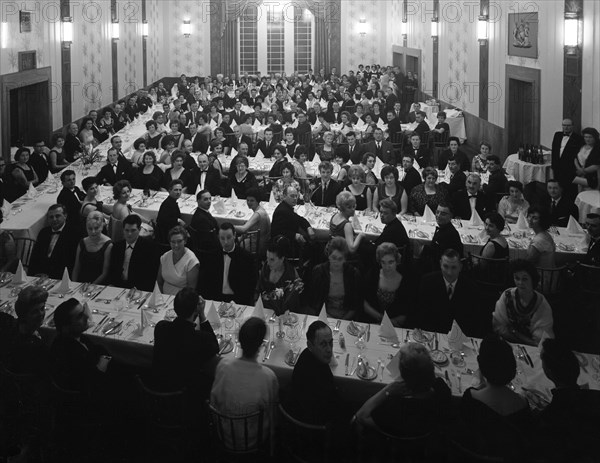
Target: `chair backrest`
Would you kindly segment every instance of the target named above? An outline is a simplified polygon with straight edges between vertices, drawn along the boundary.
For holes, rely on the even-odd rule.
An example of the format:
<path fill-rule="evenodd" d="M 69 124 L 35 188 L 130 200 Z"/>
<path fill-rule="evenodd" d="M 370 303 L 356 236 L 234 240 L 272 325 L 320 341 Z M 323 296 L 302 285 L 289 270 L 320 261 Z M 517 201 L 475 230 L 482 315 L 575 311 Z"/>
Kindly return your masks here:
<path fill-rule="evenodd" d="M 311 146 L 312 142 L 312 133 L 310 132 L 304 132 L 306 133 L 299 134 L 297 137 L 298 143 L 307 147 Z"/>
<path fill-rule="evenodd" d="M 401 131 L 398 132 L 395 132 L 391 134 L 391 138 L 390 140 L 393 145 L 399 145 L 401 148 L 404 140 L 404 133 Z"/>
<path fill-rule="evenodd" d="M 260 236 L 260 229 L 252 231 L 249 231 L 239 235 L 238 238 L 238 243 L 240 247 L 250 252 L 254 256 L 258 255 L 259 250 Z"/>
<path fill-rule="evenodd" d="M 326 462 L 330 461 L 331 441 L 331 431 L 329 425 L 315 425 L 303 422 L 293 417 L 286 410 L 280 403 L 279 410 L 283 419 L 281 425 L 282 430 L 281 441 L 281 445 L 289 458 L 299 463 Z"/>
<path fill-rule="evenodd" d="M 140 394 L 140 399 L 143 413 L 148 423 L 156 429 L 165 430 L 170 430 L 183 429 L 185 426 L 185 391 L 181 390 L 166 392 L 160 392 L 149 387 L 137 374 L 136 379 L 137 387 Z"/>
<path fill-rule="evenodd" d="M 500 259 L 487 258 L 470 253 L 468 261 L 468 268 L 471 278 L 476 282 L 495 290 L 502 290 L 508 288 L 510 279 L 509 270 L 509 261 L 508 257 Z"/>
<path fill-rule="evenodd" d="M 426 146 L 426 147 L 429 146 L 430 134 L 432 132 L 428 131 L 427 132 L 423 132 L 421 135 L 421 145 Z"/>
<path fill-rule="evenodd" d="M 444 133 L 440 134 L 436 134 L 436 136 L 434 140 L 434 146 L 436 147 L 447 148 L 448 146 L 448 140 L 450 135 L 449 131 L 445 131 Z"/>
<path fill-rule="evenodd" d="M 575 270 L 576 280 L 585 294 L 589 296 L 600 296 L 600 267 L 579 262 Z"/>
<path fill-rule="evenodd" d="M 36 242 L 36 240 L 30 238 L 20 237 L 14 239 L 16 251 L 16 258 L 20 259 L 25 269 L 28 268 L 33 249 Z"/>
<path fill-rule="evenodd" d="M 537 289 L 544 295 L 547 296 L 557 295 L 563 291 L 565 282 L 564 275 L 566 271 L 566 266 L 555 268 L 537 268 L 540 279 Z"/>
<path fill-rule="evenodd" d="M 217 410 L 209 403 L 207 404 L 211 420 L 211 430 L 222 451 L 232 454 L 241 455 L 257 453 L 261 450 L 261 446 L 263 439 L 263 422 L 264 412 L 262 409 L 256 412 L 244 415 L 234 416 L 229 416 L 222 413 Z"/>

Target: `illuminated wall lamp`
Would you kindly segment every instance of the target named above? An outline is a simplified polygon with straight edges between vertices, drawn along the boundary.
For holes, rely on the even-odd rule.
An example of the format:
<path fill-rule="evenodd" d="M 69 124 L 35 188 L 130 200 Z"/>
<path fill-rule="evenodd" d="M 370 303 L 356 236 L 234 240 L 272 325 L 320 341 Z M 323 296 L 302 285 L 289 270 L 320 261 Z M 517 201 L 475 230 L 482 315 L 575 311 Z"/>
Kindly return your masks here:
<path fill-rule="evenodd" d="M 564 40 L 564 45 L 568 54 L 571 55 L 577 54 L 579 46 L 579 28 L 580 22 L 577 13 L 565 13 Z"/>
<path fill-rule="evenodd" d="M 182 32 L 185 38 L 189 38 L 191 35 L 192 29 L 190 20 L 184 20 L 183 23 L 182 28 Z"/>
<path fill-rule="evenodd" d="M 488 40 L 488 16 L 479 16 L 478 21 L 477 38 L 480 45 L 485 45 Z"/>
<path fill-rule="evenodd" d="M 431 23 L 431 37 L 435 40 L 439 39 L 438 38 L 438 34 L 439 26 L 438 18 L 432 18 Z"/>
<path fill-rule="evenodd" d="M 120 26 L 118 21 L 116 21 L 111 23 L 111 38 L 116 41 L 119 40 L 120 36 Z"/>
<path fill-rule="evenodd" d="M 8 23 L 4 21 L 0 22 L 0 48 L 4 49 L 8 48 L 8 37 L 9 33 L 8 28 Z"/>
<path fill-rule="evenodd" d="M 147 38 L 149 35 L 149 25 L 146 19 L 142 23 L 142 37 Z"/>
<path fill-rule="evenodd" d="M 62 36 L 62 40 L 64 48 L 69 48 L 73 41 L 73 18 L 69 17 L 64 17 L 61 22 Z"/>
<path fill-rule="evenodd" d="M 406 38 L 408 34 L 408 25 L 406 20 L 401 21 L 400 32 L 404 39 L 405 38 Z"/>
<path fill-rule="evenodd" d="M 367 22 L 365 18 L 361 18 L 360 20 L 359 18 L 358 31 L 359 33 L 361 37 L 362 37 L 366 36 L 368 27 L 367 24 Z"/>

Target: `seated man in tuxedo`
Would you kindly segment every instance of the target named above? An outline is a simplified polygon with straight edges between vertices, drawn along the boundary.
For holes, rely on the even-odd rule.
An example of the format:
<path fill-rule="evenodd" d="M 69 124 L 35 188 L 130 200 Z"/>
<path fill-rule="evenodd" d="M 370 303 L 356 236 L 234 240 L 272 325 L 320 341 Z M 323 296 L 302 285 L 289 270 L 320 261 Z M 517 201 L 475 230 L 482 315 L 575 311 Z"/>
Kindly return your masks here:
<path fill-rule="evenodd" d="M 553 139 L 551 147 L 552 152 L 551 159 L 552 169 L 556 179 L 559 181 L 568 196 L 576 197 L 578 189 L 572 182 L 576 175 L 576 171 L 574 162 L 580 149 L 584 144 L 583 136 L 573 131 L 574 126 L 572 119 L 564 119 L 562 122 L 562 130 L 555 133 Z"/>
<path fill-rule="evenodd" d="M 415 114 L 415 121 L 417 125 L 413 131 L 414 132 L 420 134 L 421 140 L 425 140 L 425 134 L 430 132 L 430 128 L 426 121 L 425 122 L 426 117 L 425 112 L 420 111 Z"/>
<path fill-rule="evenodd" d="M 471 220 L 472 210 L 476 210 L 482 220 L 487 213 L 487 201 L 484 193 L 480 190 L 481 184 L 481 177 L 476 173 L 470 173 L 466 179 L 466 189 L 462 189 L 454 193 L 451 199 L 455 217 L 465 220 Z"/>
<path fill-rule="evenodd" d="M 196 249 L 204 251 L 215 252 L 220 249 L 220 244 L 218 236 L 219 225 L 216 220 L 209 211 L 211 206 L 211 192 L 203 188 L 196 196 L 198 206 L 192 217 L 189 230 L 193 242 Z"/>
<path fill-rule="evenodd" d="M 117 152 L 120 161 L 121 160 L 127 160 L 124 155 L 122 149 L 122 140 L 120 136 L 119 135 L 115 135 L 110 139 L 111 147 L 112 148 L 114 148 Z"/>
<path fill-rule="evenodd" d="M 192 145 L 192 153 L 207 153 L 209 149 L 209 143 L 208 139 L 206 135 L 198 131 L 198 124 L 194 123 L 190 123 L 189 127 L 188 127 L 190 138 Z"/>
<path fill-rule="evenodd" d="M 473 336 L 482 337 L 491 331 L 491 318 L 492 310 L 484 310 L 477 305 L 476 287 L 472 281 L 461 273 L 462 266 L 460 254 L 453 249 L 446 249 L 442 254 L 439 264 L 441 271 L 435 271 L 422 277 L 417 297 L 418 301 L 418 310 L 414 317 L 414 326 L 425 330 L 446 333 L 450 331 L 454 319 L 467 336 Z"/>
<path fill-rule="evenodd" d="M 96 178 L 99 185 L 113 185 L 120 180 L 127 180 L 131 182 L 133 177 L 131 164 L 126 158 L 119 158 L 116 148 L 110 148 L 107 153 L 107 161 L 106 165 L 102 167 Z"/>
<path fill-rule="evenodd" d="M 431 154 L 429 150 L 426 146 L 421 146 L 421 137 L 419 133 L 413 132 L 410 136 L 410 145 L 404 148 L 403 154 L 404 156 L 408 155 L 412 157 L 414 161 L 416 161 L 421 168 L 423 168 L 431 166 Z"/>
<path fill-rule="evenodd" d="M 314 189 L 311 195 L 311 200 L 315 206 L 329 207 L 336 205 L 336 199 L 337 195 L 342 189 L 338 182 L 332 179 L 331 178 L 333 170 L 332 164 L 328 161 L 324 161 L 319 164 L 319 169 L 320 179 L 315 179 L 313 183 Z"/>
<path fill-rule="evenodd" d="M 181 212 L 177 200 L 181 197 L 183 186 L 183 182 L 179 179 L 174 179 L 169 185 L 169 196 L 161 203 L 156 220 L 156 239 L 161 243 L 168 243 L 168 234 L 171 229 L 178 225 L 186 227 L 186 223 L 181 219 Z"/>
<path fill-rule="evenodd" d="M 197 191 L 208 190 L 211 194 L 216 196 L 221 194 L 221 180 L 219 172 L 215 168 L 211 166 L 207 154 L 200 154 L 197 158 L 197 162 L 199 166 L 195 183 L 197 184 Z"/>
<path fill-rule="evenodd" d="M 30 275 L 45 274 L 54 279 L 61 279 L 66 267 L 70 274 L 73 268 L 77 246 L 80 237 L 79 228 L 79 222 L 69 223 L 65 206 L 61 204 L 56 204 L 49 207 L 47 214 L 47 221 L 49 225 L 43 228 L 39 233 L 31 255 L 28 271 Z"/>
<path fill-rule="evenodd" d="M 290 243 L 297 243 L 302 244 L 306 243 L 306 239 L 313 239 L 315 234 L 310 224 L 306 219 L 295 212 L 294 208 L 297 204 L 299 196 L 298 190 L 294 186 L 290 186 L 284 189 L 282 200 L 273 213 L 271 228 L 271 237 L 274 239 L 279 236 L 284 236 L 288 239 Z"/>
<path fill-rule="evenodd" d="M 489 210 L 496 210 L 498 197 L 499 193 L 506 193 L 508 190 L 508 181 L 501 165 L 500 160 L 496 155 L 487 156 L 487 165 L 489 174 L 488 184 L 483 186 L 484 192 L 487 197 Z"/>
<path fill-rule="evenodd" d="M 383 139 L 383 130 L 379 127 L 374 130 L 373 134 L 374 140 L 366 144 L 364 148 L 364 152 L 368 152 L 375 153 L 378 158 L 385 164 L 395 166 L 396 164 L 392 143 L 388 141 Z"/>
<path fill-rule="evenodd" d="M 236 149 L 239 154 L 239 148 L 240 144 L 244 143 L 247 145 L 248 149 L 246 156 L 254 156 L 251 150 L 252 144 L 252 140 L 248 135 L 243 135 L 241 129 L 238 125 L 233 128 L 233 132 L 235 136 L 234 142 L 231 147 Z"/>
<path fill-rule="evenodd" d="M 66 216 L 69 223 L 78 225 L 80 222 L 79 215 L 80 217 L 81 202 L 85 196 L 85 193 L 80 190 L 76 185 L 76 175 L 73 170 L 67 169 L 61 173 L 60 177 L 63 188 L 59 194 L 57 199 L 57 203 L 63 205 Z"/>
<path fill-rule="evenodd" d="M 273 140 L 274 133 L 272 128 L 269 127 L 264 130 L 264 139 L 259 141 L 256 146 L 255 155 L 260 150 L 263 154 L 265 158 L 270 158 L 272 154 L 273 149 L 277 144 Z"/>
<path fill-rule="evenodd" d="M 205 302 L 192 288 L 184 288 L 177 293 L 174 300 L 174 310 L 177 316 L 173 321 L 163 320 L 157 323 L 154 332 L 153 375 L 159 386 L 168 390 L 176 390 L 187 386 L 192 390 L 198 390 L 203 391 L 207 399 L 213 369 L 216 364 L 219 345 L 212 328 L 204 315 Z"/>
<path fill-rule="evenodd" d="M 438 169 L 445 170 L 449 159 L 452 158 L 456 159 L 459 165 L 461 171 L 466 172 L 471 170 L 471 165 L 468 158 L 466 154 L 459 150 L 460 141 L 458 137 L 449 137 L 449 148 L 441 153 L 438 160 Z"/>
<path fill-rule="evenodd" d="M 29 159 L 29 163 L 30 167 L 34 169 L 38 177 L 39 183 L 43 183 L 47 179 L 50 167 L 49 164 L 48 151 L 43 140 L 38 140 L 40 141 L 35 142 L 33 147 L 33 151 L 30 155 Z M 64 141 L 64 137 L 62 135 L 58 136 L 63 138 Z"/>
<path fill-rule="evenodd" d="M 547 192 L 549 196 L 542 204 L 542 206 L 551 212 L 551 224 L 558 227 L 566 227 L 569 221 L 569 217 L 573 217 L 577 222 L 579 219 L 579 212 L 578 207 L 574 204 L 573 199 L 564 195 L 564 190 L 558 181 L 559 180 L 551 179 L 547 181 Z"/>
<path fill-rule="evenodd" d="M 466 180 L 466 176 L 464 172 L 460 170 L 460 167 L 457 158 L 450 158 L 447 162 L 448 167 L 450 171 L 450 181 L 447 185 L 447 190 L 450 197 L 457 192 L 465 187 Z"/>
<path fill-rule="evenodd" d="M 393 109 L 387 110 L 388 128 L 388 132 L 390 136 L 390 140 L 393 136 L 393 135 L 402 131 L 401 126 L 401 120 L 397 117 Z"/>
<path fill-rule="evenodd" d="M 254 305 L 254 292 L 257 281 L 257 274 L 253 256 L 247 251 L 236 244 L 236 235 L 235 228 L 230 222 L 225 222 L 220 225 L 218 235 L 222 251 L 214 256 L 206 259 L 207 263 L 201 266 L 201 276 L 199 280 L 200 293 L 207 299 L 229 302 L 233 301 L 238 304 Z"/>
<path fill-rule="evenodd" d="M 409 239 L 406 231 L 403 225 L 397 217 L 398 209 L 397 205 L 393 200 L 386 198 L 379 202 L 380 218 L 381 221 L 385 226 L 382 232 L 374 242 L 375 247 L 376 247 L 383 243 L 388 242 L 394 244 L 399 248 L 403 248 L 409 244 Z"/>
<path fill-rule="evenodd" d="M 402 165 L 405 175 L 401 182 L 408 196 L 409 196 L 412 189 L 416 186 L 422 183 L 422 178 L 420 174 L 414 167 L 414 157 L 408 152 L 402 155 Z"/>
<path fill-rule="evenodd" d="M 186 120 L 187 120 L 186 127 L 190 127 L 188 126 L 193 123 L 197 125 L 199 121 L 198 120 L 199 116 L 202 114 L 199 110 L 199 103 L 195 101 L 191 104 L 190 110 L 186 114 L 185 112 Z"/>
<path fill-rule="evenodd" d="M 586 226 L 590 241 L 588 245 L 588 250 L 585 257 L 584 262 L 590 265 L 600 266 L 600 214 L 596 213 L 589 213 L 586 217 Z"/>
<path fill-rule="evenodd" d="M 195 159 L 193 155 L 193 144 L 190 139 L 185 139 L 183 142 L 181 151 L 184 153 L 183 167 L 190 172 L 193 176 L 197 176 L 198 166 Z"/>
<path fill-rule="evenodd" d="M 408 113 L 408 122 L 413 124 L 416 120 L 417 116 L 417 114 L 421 113 L 421 106 L 419 103 L 415 103 L 411 106 L 413 110 Z"/>
<path fill-rule="evenodd" d="M 346 138 L 347 144 L 339 144 L 336 149 L 336 157 L 341 157 L 344 159 L 350 159 L 352 164 L 360 164 L 364 152 L 361 147 L 357 142 L 355 132 L 351 131 L 346 134 Z"/>
<path fill-rule="evenodd" d="M 430 244 L 423 249 L 422 260 L 426 265 L 429 258 L 434 266 L 440 261 L 441 256 L 445 250 L 452 249 L 456 251 L 462 260 L 464 250 L 460 235 L 452 223 L 453 213 L 450 205 L 442 203 L 435 210 L 437 226 Z"/>
<path fill-rule="evenodd" d="M 136 214 L 131 214 L 123 219 L 123 234 L 125 239 L 114 243 L 111 253 L 110 269 L 111 283 L 116 286 L 127 288 L 135 287 L 144 291 L 152 291 L 158 270 L 158 251 L 154 243 L 150 238 L 139 237 L 142 223 L 140 216 Z"/>

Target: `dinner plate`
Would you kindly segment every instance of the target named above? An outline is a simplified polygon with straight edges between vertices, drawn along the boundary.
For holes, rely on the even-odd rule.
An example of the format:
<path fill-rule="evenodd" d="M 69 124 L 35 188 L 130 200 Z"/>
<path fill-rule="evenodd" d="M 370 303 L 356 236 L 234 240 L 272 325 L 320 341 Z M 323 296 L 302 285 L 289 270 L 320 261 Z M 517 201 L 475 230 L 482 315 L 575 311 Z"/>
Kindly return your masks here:
<path fill-rule="evenodd" d="M 540 391 L 535 389 L 527 388 L 523 388 L 523 392 L 526 398 L 533 408 L 538 410 L 542 410 L 549 405 L 550 401 L 546 395 Z"/>
<path fill-rule="evenodd" d="M 357 376 L 361 379 L 365 380 L 370 381 L 374 380 L 377 376 L 377 372 L 376 369 L 370 366 L 365 367 L 367 368 L 362 369 L 362 372 L 360 366 L 357 370 Z"/>
<path fill-rule="evenodd" d="M 285 363 L 290 366 L 294 367 L 298 359 L 299 355 L 299 354 L 294 353 L 294 352 L 291 348 L 286 354 L 284 358 Z"/>
<path fill-rule="evenodd" d="M 177 316 L 174 310 L 175 309 L 167 309 L 165 313 L 164 319 L 170 321 L 174 320 Z"/>
<path fill-rule="evenodd" d="M 292 313 L 290 313 L 286 318 L 285 316 L 284 325 L 291 326 L 295 326 L 298 322 L 299 319 L 297 315 Z"/>
<path fill-rule="evenodd" d="M 231 339 L 223 339 L 219 344 L 219 351 L 220 355 L 225 355 L 231 352 L 232 352 L 234 346 L 232 345 L 234 344 Z"/>
<path fill-rule="evenodd" d="M 557 247 L 561 250 L 564 251 L 571 252 L 575 251 L 575 246 L 571 244 L 558 243 Z"/>
<path fill-rule="evenodd" d="M 236 311 L 232 304 L 228 304 L 223 302 L 219 307 L 218 312 L 219 317 L 224 318 L 234 318 L 236 314 Z"/>
<path fill-rule="evenodd" d="M 441 366 L 445 366 L 449 364 L 449 359 L 447 355 L 443 352 L 439 350 L 434 350 L 430 352 L 430 353 L 432 360 L 436 365 Z"/>
<path fill-rule="evenodd" d="M 347 333 L 353 336 L 357 336 L 362 332 L 364 331 L 364 327 L 361 325 L 352 321 L 348 324 L 347 329 Z"/>
<path fill-rule="evenodd" d="M 433 339 L 433 335 L 431 334 L 425 333 L 419 329 L 416 329 L 412 331 L 411 335 L 414 341 L 418 342 L 419 343 L 427 343 L 432 341 Z"/>

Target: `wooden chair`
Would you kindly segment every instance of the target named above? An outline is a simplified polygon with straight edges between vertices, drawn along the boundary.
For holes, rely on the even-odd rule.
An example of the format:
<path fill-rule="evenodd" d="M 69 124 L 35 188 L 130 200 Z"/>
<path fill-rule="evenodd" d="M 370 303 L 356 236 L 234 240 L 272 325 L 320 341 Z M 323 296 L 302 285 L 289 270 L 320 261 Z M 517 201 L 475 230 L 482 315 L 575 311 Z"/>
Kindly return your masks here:
<path fill-rule="evenodd" d="M 546 298 L 558 296 L 563 292 L 565 285 L 565 275 L 567 267 L 563 265 L 562 267 L 552 268 L 536 268 L 540 278 L 537 290 L 541 292 Z"/>
<path fill-rule="evenodd" d="M 499 293 L 510 286 L 509 258 L 496 259 L 484 257 L 470 253 L 467 262 L 467 268 L 472 279 L 485 290 L 486 289 L 490 291 Z"/>
<path fill-rule="evenodd" d="M 21 237 L 17 238 L 14 238 L 17 259 L 20 259 L 22 263 L 25 270 L 29 269 L 28 268 L 33 249 L 36 242 L 36 240 L 30 238 Z"/>
<path fill-rule="evenodd" d="M 234 416 L 225 415 L 217 410 L 209 403 L 207 403 L 210 419 L 210 427 L 212 438 L 216 446 L 217 453 L 223 458 L 238 460 L 254 457 L 258 461 L 259 456 L 265 454 L 263 442 L 263 423 L 264 411 L 260 410 L 256 412 L 244 415 Z"/>
<path fill-rule="evenodd" d="M 575 270 L 575 274 L 576 280 L 579 284 L 585 296 L 592 299 L 600 300 L 600 267 L 579 262 Z"/>
<path fill-rule="evenodd" d="M 286 455 L 286 460 L 301 463 L 326 462 L 331 461 L 332 457 L 331 452 L 331 430 L 329 425 L 315 425 L 303 422 L 293 417 L 286 410 L 280 403 L 279 410 L 282 417 L 281 429 L 282 433 L 280 437 L 281 446 Z"/>
<path fill-rule="evenodd" d="M 260 235 L 260 230 L 255 230 L 243 233 L 238 236 L 238 243 L 241 248 L 246 250 L 250 252 L 256 259 L 259 253 Z"/>
<path fill-rule="evenodd" d="M 421 135 L 421 145 L 426 146 L 424 147 L 429 147 L 431 132 L 429 131 L 425 132 L 424 131 Z"/>
<path fill-rule="evenodd" d="M 308 149 L 312 144 L 312 133 L 310 132 L 304 132 L 306 133 L 298 134 L 297 136 L 298 144 L 306 146 Z"/>

